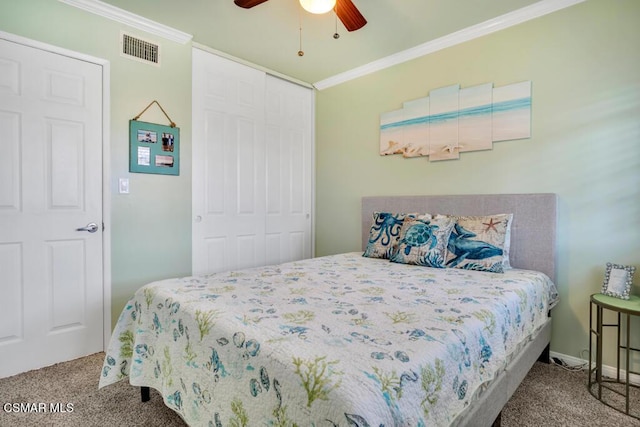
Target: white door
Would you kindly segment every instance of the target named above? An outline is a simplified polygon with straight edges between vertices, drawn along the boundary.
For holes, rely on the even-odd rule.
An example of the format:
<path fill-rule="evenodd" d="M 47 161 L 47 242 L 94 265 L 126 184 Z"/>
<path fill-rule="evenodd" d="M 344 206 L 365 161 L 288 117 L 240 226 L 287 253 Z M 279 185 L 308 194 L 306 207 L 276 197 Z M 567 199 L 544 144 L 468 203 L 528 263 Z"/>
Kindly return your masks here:
<path fill-rule="evenodd" d="M 264 105 L 265 73 L 243 65 L 194 48 L 193 53 L 193 148 L 193 250 L 193 274 L 228 270 L 263 265 L 265 261 L 264 120 Z"/>
<path fill-rule="evenodd" d="M 0 378 L 101 351 L 103 347 L 102 182 L 102 68 L 98 65 L 0 39 L 0 178 L 0 365 Z M 90 223 L 97 224 L 97 232 L 75 231 Z"/>
<path fill-rule="evenodd" d="M 266 192 L 267 203 L 266 232 L 266 264 L 273 264 L 309 258 L 312 256 L 311 226 L 313 161 L 312 145 L 313 93 L 311 89 L 271 76 L 267 76 L 266 89 Z"/>
<path fill-rule="evenodd" d="M 193 123 L 193 213 L 194 217 L 192 243 L 193 274 L 199 274 L 304 259 L 312 256 L 313 145 L 313 90 L 267 75 L 262 71 L 198 49 L 193 49 L 192 107 Z"/>

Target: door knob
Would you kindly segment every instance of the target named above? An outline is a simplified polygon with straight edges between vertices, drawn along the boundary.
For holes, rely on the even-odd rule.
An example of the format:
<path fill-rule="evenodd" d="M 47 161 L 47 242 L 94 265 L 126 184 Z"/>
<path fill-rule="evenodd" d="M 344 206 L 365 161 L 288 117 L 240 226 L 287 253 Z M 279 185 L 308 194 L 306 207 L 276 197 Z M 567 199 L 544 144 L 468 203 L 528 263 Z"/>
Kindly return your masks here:
<path fill-rule="evenodd" d="M 87 226 L 81 228 L 77 228 L 76 231 L 86 231 L 90 233 L 95 233 L 98 229 L 98 227 L 96 223 L 92 222 L 92 223 L 87 224 Z"/>

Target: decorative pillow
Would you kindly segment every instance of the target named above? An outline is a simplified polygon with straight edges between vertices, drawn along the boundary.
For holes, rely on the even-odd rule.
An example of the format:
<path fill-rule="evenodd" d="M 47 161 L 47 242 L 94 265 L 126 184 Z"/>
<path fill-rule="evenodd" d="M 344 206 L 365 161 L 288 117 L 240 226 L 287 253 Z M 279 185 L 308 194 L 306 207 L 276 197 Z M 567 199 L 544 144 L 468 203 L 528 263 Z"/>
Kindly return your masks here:
<path fill-rule="evenodd" d="M 454 220 L 445 217 L 434 218 L 430 215 L 422 215 L 416 218 L 412 217 L 405 218 L 401 230 L 397 246 L 390 257 L 390 261 L 401 263 L 418 265 L 437 268 L 445 268 L 447 244 L 451 232 L 454 225 Z"/>
<path fill-rule="evenodd" d="M 510 232 L 513 214 L 498 214 L 483 216 L 451 216 L 456 222 L 450 235 L 447 247 L 448 251 L 446 265 L 447 267 L 501 273 L 506 269 L 511 268 L 509 262 Z"/>
<path fill-rule="evenodd" d="M 401 213 L 373 212 L 373 222 L 369 234 L 369 238 L 367 246 L 363 254 L 364 257 L 389 259 L 394 247 L 397 243 L 402 225 L 403 221 L 407 214 Z"/>

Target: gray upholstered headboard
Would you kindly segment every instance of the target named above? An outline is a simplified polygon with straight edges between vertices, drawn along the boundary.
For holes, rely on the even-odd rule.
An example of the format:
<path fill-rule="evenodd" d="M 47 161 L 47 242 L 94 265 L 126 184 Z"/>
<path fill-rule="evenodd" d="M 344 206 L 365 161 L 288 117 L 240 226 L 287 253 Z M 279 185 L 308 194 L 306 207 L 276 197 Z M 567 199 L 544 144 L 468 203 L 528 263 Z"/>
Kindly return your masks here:
<path fill-rule="evenodd" d="M 369 232 L 372 222 L 372 216 L 375 211 L 406 213 L 411 212 L 462 215 L 479 215 L 509 213 L 514 214 L 511 232 L 510 264 L 516 268 L 540 271 L 556 281 L 556 238 L 557 194 L 515 194 L 469 195 L 419 196 L 390 196 L 362 197 L 362 249 L 366 248 Z"/>

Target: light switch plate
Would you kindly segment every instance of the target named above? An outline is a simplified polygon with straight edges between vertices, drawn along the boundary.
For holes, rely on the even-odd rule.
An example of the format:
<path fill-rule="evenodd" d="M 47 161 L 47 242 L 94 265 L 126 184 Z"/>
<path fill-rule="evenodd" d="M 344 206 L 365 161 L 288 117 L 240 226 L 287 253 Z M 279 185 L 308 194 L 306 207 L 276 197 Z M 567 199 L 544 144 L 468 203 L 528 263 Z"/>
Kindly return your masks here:
<path fill-rule="evenodd" d="M 119 193 L 122 194 L 129 194 L 129 179 L 127 178 L 120 178 L 119 181 Z"/>

